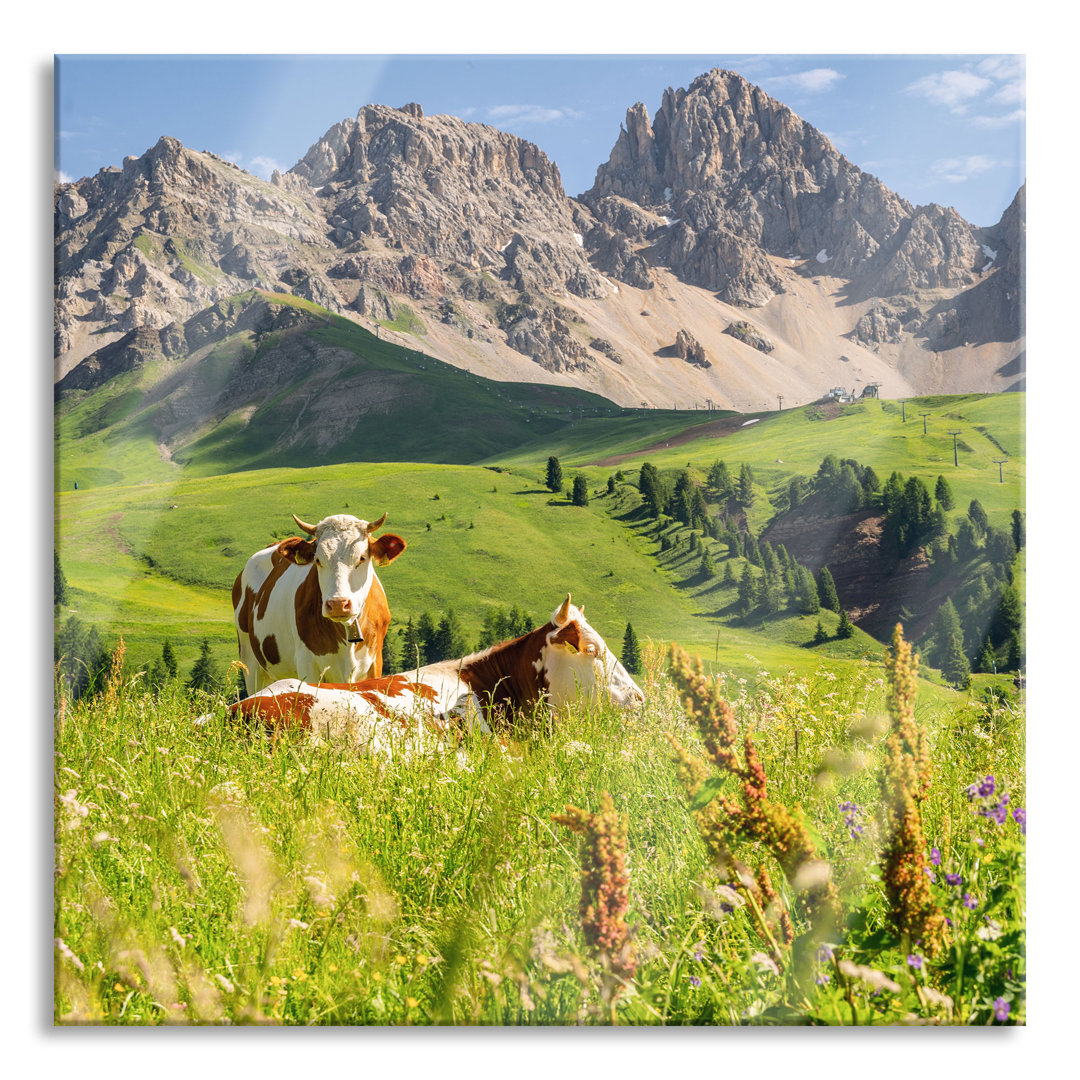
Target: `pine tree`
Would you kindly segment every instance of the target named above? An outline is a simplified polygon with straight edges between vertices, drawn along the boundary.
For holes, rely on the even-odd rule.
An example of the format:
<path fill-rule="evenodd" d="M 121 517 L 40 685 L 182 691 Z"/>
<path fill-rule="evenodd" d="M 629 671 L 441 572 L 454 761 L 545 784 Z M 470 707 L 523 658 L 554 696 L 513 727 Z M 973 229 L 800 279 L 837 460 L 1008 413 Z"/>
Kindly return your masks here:
<path fill-rule="evenodd" d="M 727 499 L 732 494 L 734 485 L 726 464 L 722 461 L 715 461 L 708 471 L 707 478 L 707 484 L 717 495 L 722 500 Z"/>
<path fill-rule="evenodd" d="M 641 467 L 639 474 L 639 489 L 643 500 L 651 517 L 659 519 L 662 512 L 665 500 L 663 488 L 657 467 L 646 461 Z"/>
<path fill-rule="evenodd" d="M 384 638 L 382 646 L 382 673 L 386 675 L 398 672 L 398 667 L 399 659 L 397 651 L 397 641 L 394 640 L 394 636 L 388 631 Z"/>
<path fill-rule="evenodd" d="M 174 678 L 178 675 L 178 663 L 170 641 L 166 639 L 162 646 L 161 655 L 161 659 L 163 666 L 169 677 Z"/>
<path fill-rule="evenodd" d="M 977 659 L 977 670 L 983 673 L 996 673 L 996 656 L 988 638 L 984 642 Z"/>
<path fill-rule="evenodd" d="M 835 612 L 840 612 L 840 606 L 834 580 L 827 566 L 822 566 L 817 577 L 817 583 L 819 599 L 822 608 Z"/>
<path fill-rule="evenodd" d="M 716 568 L 714 560 L 709 550 L 707 548 L 703 554 L 701 562 L 700 571 L 702 577 L 708 580 L 716 576 Z"/>
<path fill-rule="evenodd" d="M 935 491 L 935 498 L 939 506 L 945 511 L 953 510 L 954 505 L 954 501 L 950 486 L 944 476 L 939 475 L 936 482 Z"/>
<path fill-rule="evenodd" d="M 797 569 L 797 586 L 799 610 L 805 614 L 816 614 L 821 608 L 819 589 L 810 570 L 806 567 L 800 565 Z"/>
<path fill-rule="evenodd" d="M 1019 634 L 1023 620 L 1023 611 L 1018 592 L 1013 585 L 1007 584 L 1002 589 L 1001 594 L 989 627 L 989 634 L 993 645 L 999 646 L 1007 642 L 1013 634 Z"/>
<path fill-rule="evenodd" d="M 837 637 L 840 639 L 847 639 L 853 636 L 855 628 L 849 619 L 846 610 L 842 608 L 840 610 L 840 618 L 837 629 Z"/>
<path fill-rule="evenodd" d="M 616 489 L 616 481 L 614 475 L 609 475 L 607 482 L 607 494 L 614 494 Z"/>
<path fill-rule="evenodd" d="M 725 561 L 725 567 L 722 579 L 722 584 L 725 586 L 730 586 L 735 584 L 735 579 L 733 569 L 732 561 L 729 559 Z"/>
<path fill-rule="evenodd" d="M 434 652 L 434 645 L 436 633 L 436 625 L 428 612 L 423 611 L 417 621 L 416 630 L 420 645 L 420 649 L 422 656 L 422 665 L 437 661 Z"/>
<path fill-rule="evenodd" d="M 1013 509 L 1011 517 L 1011 521 L 1012 537 L 1014 545 L 1017 551 L 1022 550 L 1026 543 L 1026 532 L 1025 515 L 1018 509 Z"/>
<path fill-rule="evenodd" d="M 953 684 L 960 684 L 970 672 L 968 661 L 964 653 L 962 628 L 955 606 L 949 598 L 939 608 L 934 622 L 933 635 L 935 643 L 935 655 L 943 677 Z"/>
<path fill-rule="evenodd" d="M 641 652 L 638 640 L 632 624 L 628 622 L 625 630 L 621 656 L 621 661 L 625 669 L 632 675 L 641 673 L 642 666 L 641 661 Z"/>
<path fill-rule="evenodd" d="M 551 492 L 558 493 L 563 490 L 563 474 L 561 465 L 558 458 L 553 455 L 548 458 L 546 480 L 546 485 Z"/>
<path fill-rule="evenodd" d="M 969 505 L 968 516 L 976 530 L 976 534 L 981 537 L 985 534 L 988 524 L 988 518 L 986 513 L 980 502 L 974 498 Z"/>
<path fill-rule="evenodd" d="M 737 493 L 738 502 L 744 507 L 749 507 L 753 503 L 755 496 L 753 485 L 753 476 L 749 466 L 744 463 L 740 469 Z"/>
<path fill-rule="evenodd" d="M 402 643 L 402 655 L 401 664 L 405 670 L 413 670 L 418 667 L 423 666 L 426 662 L 426 655 L 423 641 L 410 615 L 405 628 Z"/>
<path fill-rule="evenodd" d="M 828 635 L 824 628 L 820 618 L 816 622 L 816 627 L 812 641 L 812 644 L 816 646 L 824 643 L 828 641 Z"/>
<path fill-rule="evenodd" d="M 1010 637 L 1008 641 L 1006 666 L 1008 670 L 1018 671 L 1022 670 L 1024 659 L 1022 646 L 1019 633 L 1015 632 Z"/>
<path fill-rule="evenodd" d="M 587 481 L 584 475 L 579 474 L 574 477 L 572 492 L 572 504 L 576 506 L 587 506 L 589 502 L 589 495 Z"/>
<path fill-rule="evenodd" d="M 203 638 L 200 647 L 200 653 L 192 669 L 186 685 L 190 689 L 211 692 L 218 688 L 219 678 L 216 663 L 212 657 L 208 639 Z"/>
<path fill-rule="evenodd" d="M 59 607 L 68 603 L 68 584 L 65 576 L 63 572 L 57 549 L 54 547 L 54 608 Z"/>
<path fill-rule="evenodd" d="M 739 582 L 738 591 L 738 599 L 740 611 L 745 616 L 752 610 L 755 590 L 755 580 L 749 564 L 746 564 Z"/>
<path fill-rule="evenodd" d="M 434 636 L 432 647 L 433 658 L 429 662 L 438 662 L 443 660 L 460 658 L 468 653 L 468 645 L 460 623 L 453 609 L 448 609 L 439 623 Z"/>

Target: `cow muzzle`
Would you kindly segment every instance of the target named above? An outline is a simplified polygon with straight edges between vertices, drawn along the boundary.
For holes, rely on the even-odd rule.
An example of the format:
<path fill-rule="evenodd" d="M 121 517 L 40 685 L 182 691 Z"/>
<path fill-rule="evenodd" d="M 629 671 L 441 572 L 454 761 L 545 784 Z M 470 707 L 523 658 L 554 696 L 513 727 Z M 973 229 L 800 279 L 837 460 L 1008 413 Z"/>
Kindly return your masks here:
<path fill-rule="evenodd" d="M 327 618 L 334 619 L 350 619 L 355 615 L 354 606 L 352 600 L 347 597 L 336 597 L 325 600 L 324 605 L 324 614 Z"/>

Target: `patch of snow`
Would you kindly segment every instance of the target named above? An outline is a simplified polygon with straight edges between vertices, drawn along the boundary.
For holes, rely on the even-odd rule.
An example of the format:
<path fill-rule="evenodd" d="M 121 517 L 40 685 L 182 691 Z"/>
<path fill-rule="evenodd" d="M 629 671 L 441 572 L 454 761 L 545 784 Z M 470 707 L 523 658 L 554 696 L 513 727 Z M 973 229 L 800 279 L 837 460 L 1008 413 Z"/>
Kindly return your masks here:
<path fill-rule="evenodd" d="M 744 422 L 741 426 L 745 427 L 755 423 L 759 422 L 759 418 L 755 418 Z"/>
<path fill-rule="evenodd" d="M 827 254 L 827 249 L 823 248 L 816 254 L 816 259 L 819 263 L 823 264 L 830 260 Z"/>
<path fill-rule="evenodd" d="M 508 249 L 514 239 L 512 237 L 511 240 L 508 240 L 507 243 L 498 249 L 500 253 L 504 252 Z"/>
<path fill-rule="evenodd" d="M 583 247 L 584 245 L 583 239 L 583 235 L 579 233 L 575 232 L 571 234 L 578 245 L 578 246 Z"/>
<path fill-rule="evenodd" d="M 668 216 L 661 215 L 661 221 L 665 227 L 669 227 L 679 222 L 682 219 L 673 219 L 666 217 Z"/>
<path fill-rule="evenodd" d="M 665 187 L 664 192 L 664 196 L 665 202 L 670 203 L 671 198 L 673 193 L 671 187 Z"/>
<path fill-rule="evenodd" d="M 1006 300 L 1010 300 L 1011 298 L 1011 296 L 1009 292 L 1006 292 Z"/>
<path fill-rule="evenodd" d="M 985 265 L 981 268 L 981 272 L 984 273 L 992 266 L 996 258 L 997 252 L 984 244 L 981 247 L 988 260 Z"/>
<path fill-rule="evenodd" d="M 618 294 L 619 290 L 618 286 L 605 277 L 601 275 L 602 279 L 613 289 L 614 293 Z"/>

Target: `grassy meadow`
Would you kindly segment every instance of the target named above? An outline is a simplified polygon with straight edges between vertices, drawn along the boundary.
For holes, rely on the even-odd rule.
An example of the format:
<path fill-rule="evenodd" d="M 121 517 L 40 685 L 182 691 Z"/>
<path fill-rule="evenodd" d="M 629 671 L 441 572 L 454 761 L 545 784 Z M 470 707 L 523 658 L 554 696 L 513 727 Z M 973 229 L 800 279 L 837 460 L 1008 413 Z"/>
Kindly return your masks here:
<path fill-rule="evenodd" d="M 769 1024 L 1024 1023 L 1024 823 L 1010 812 L 1024 808 L 1024 711 L 1007 698 L 917 704 L 914 718 L 926 730 L 932 775 L 921 803 L 920 864 L 929 872 L 932 909 L 949 921 L 939 948 L 897 930 L 882 869 L 888 841 L 890 689 L 877 664 L 764 676 L 752 690 L 744 678 L 725 674 L 715 690 L 732 703 L 739 738 L 754 738 L 772 804 L 789 808 L 836 887 L 840 917 L 826 932 L 803 909 L 805 882 L 783 872 L 767 839 L 729 836 L 734 859 L 770 870 L 770 903 L 719 869 L 704 832 L 701 792 L 691 801 L 669 735 L 689 753 L 703 756 L 701 734 L 682 707 L 661 654 L 647 655 L 646 707 L 634 715 L 586 704 L 558 717 L 524 718 L 508 739 L 466 742 L 463 753 L 390 760 L 237 730 L 224 720 L 223 699 L 191 698 L 174 686 L 153 698 L 135 681 L 117 676 L 102 695 L 62 708 L 56 724 L 55 1018 L 61 1024 L 630 1024 L 634 1025 Z M 594 814 L 606 795 L 626 834 L 602 851 L 620 853 L 622 962 L 597 948 L 583 916 L 582 875 L 598 851 L 555 820 L 571 805 Z M 1005 791 L 1010 799 L 1003 823 L 987 815 Z M 993 776 L 993 799 L 964 791 Z M 793 942 L 781 937 L 782 912 L 788 912 Z M 212 719 L 196 729 L 194 715 L 209 710 Z"/>

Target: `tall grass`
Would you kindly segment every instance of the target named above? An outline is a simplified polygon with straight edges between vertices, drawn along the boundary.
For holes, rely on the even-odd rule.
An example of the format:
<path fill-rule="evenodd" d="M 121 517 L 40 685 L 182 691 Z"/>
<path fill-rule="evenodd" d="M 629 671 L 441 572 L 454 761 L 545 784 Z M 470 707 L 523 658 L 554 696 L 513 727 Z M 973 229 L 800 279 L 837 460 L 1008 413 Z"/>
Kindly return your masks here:
<path fill-rule="evenodd" d="M 93 702 L 62 703 L 56 724 L 55 1018 L 60 1023 L 487 1024 L 602 1024 L 995 1022 L 995 1001 L 1009 1004 L 1009 1021 L 1024 1020 L 1023 836 L 1017 823 L 979 815 L 1008 789 L 1011 809 L 1023 805 L 1023 712 L 1016 704 L 968 702 L 960 709 L 924 714 L 935 772 L 923 809 L 927 842 L 940 852 L 934 895 L 954 926 L 945 953 L 913 969 L 892 934 L 877 862 L 881 841 L 875 822 L 887 703 L 881 669 L 867 665 L 850 675 L 763 676 L 752 693 L 734 676 L 723 680 L 741 734 L 752 729 L 772 798 L 799 814 L 832 867 L 847 918 L 806 986 L 772 961 L 741 893 L 722 880 L 697 832 L 666 736 L 692 747 L 698 737 L 656 655 L 651 656 L 646 709 L 630 716 L 599 705 L 524 721 L 505 744 L 478 738 L 457 755 L 387 761 L 233 728 L 221 705 L 171 687 L 156 697 L 120 678 Z M 627 912 L 637 970 L 616 995 L 582 931 L 579 844 L 554 818 L 571 805 L 597 809 L 606 791 L 613 814 L 626 823 Z M 806 928 L 782 875 L 772 881 L 801 934 Z M 992 773 L 996 794 L 969 798 L 965 788 Z M 215 719 L 200 729 L 192 721 L 210 705 Z"/>

